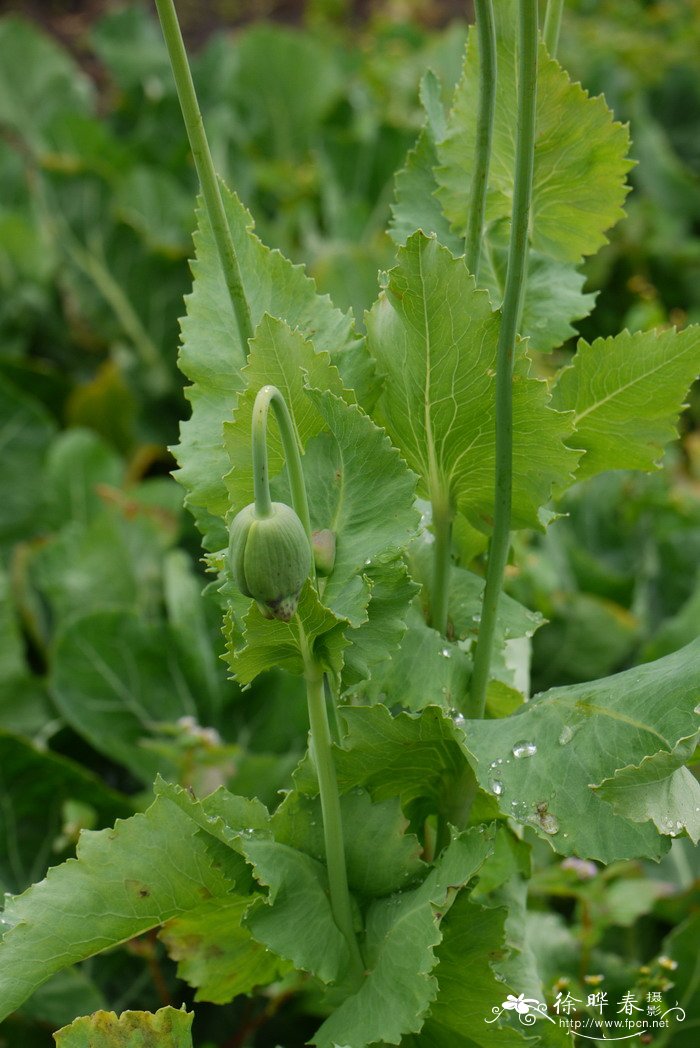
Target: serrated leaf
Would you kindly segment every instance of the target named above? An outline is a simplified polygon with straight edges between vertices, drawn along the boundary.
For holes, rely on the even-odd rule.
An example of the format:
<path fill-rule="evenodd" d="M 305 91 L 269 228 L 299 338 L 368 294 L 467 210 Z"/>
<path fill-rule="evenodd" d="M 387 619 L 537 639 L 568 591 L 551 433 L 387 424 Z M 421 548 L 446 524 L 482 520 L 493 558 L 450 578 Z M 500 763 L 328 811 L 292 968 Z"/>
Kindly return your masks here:
<path fill-rule="evenodd" d="M 312 584 L 307 581 L 301 595 L 296 613 L 291 621 L 271 620 L 264 617 L 253 601 L 245 618 L 241 645 L 236 646 L 237 639 L 232 629 L 227 639 L 227 658 L 235 679 L 242 685 L 250 684 L 259 674 L 275 666 L 297 675 L 304 673 L 304 651 L 307 644 L 318 663 L 337 677 L 342 667 L 342 653 L 347 642 L 343 635 L 348 621 L 339 618 L 321 604 Z"/>
<path fill-rule="evenodd" d="M 438 188 L 435 172 L 438 161 L 437 144 L 445 133 L 445 116 L 441 97 L 441 84 L 432 72 L 428 71 L 421 81 L 420 96 L 426 115 L 425 123 L 414 146 L 408 153 L 404 167 L 397 172 L 395 179 L 395 201 L 391 207 L 390 235 L 398 245 L 402 245 L 418 229 L 429 235 L 434 233 L 440 242 L 456 256 L 464 254 L 464 241 L 451 230 L 450 225 L 435 194 Z"/>
<path fill-rule="evenodd" d="M 236 402 L 233 421 L 224 423 L 224 442 L 232 468 L 225 479 L 234 513 L 253 501 L 252 426 L 253 405 L 258 392 L 263 385 L 274 385 L 280 389 L 291 415 L 299 450 L 302 454 L 309 439 L 321 431 L 324 423 L 323 417 L 311 398 L 306 395 L 305 382 L 319 389 L 328 389 L 340 396 L 343 392 L 342 381 L 336 368 L 331 365 L 328 353 L 315 351 L 313 345 L 298 331 L 293 331 L 285 321 L 264 314 L 251 341 L 248 362 L 241 372 L 246 388 Z M 282 469 L 285 459 L 277 424 L 271 411 L 267 434 L 269 476 L 273 477 Z"/>
<path fill-rule="evenodd" d="M 229 1003 L 236 995 L 250 993 L 256 986 L 269 984 L 278 978 L 280 971 L 280 960 L 254 939 L 241 922 L 251 903 L 251 898 L 232 897 L 213 900 L 184 915 L 168 921 L 160 931 L 159 937 L 164 943 L 171 958 L 178 963 L 178 977 L 196 989 L 195 1000 L 221 1004 Z"/>
<path fill-rule="evenodd" d="M 604 862 L 642 856 L 658 859 L 669 847 L 650 822 L 638 823 L 616 814 L 595 788 L 621 769 L 641 763 L 645 757 L 664 764 L 682 742 L 695 736 L 700 723 L 695 709 L 700 695 L 700 640 L 665 658 L 598 681 L 550 690 L 534 698 L 511 717 L 496 721 L 466 723 L 466 747 L 476 760 L 475 771 L 481 786 L 496 793 L 502 811 L 521 823 L 535 828 L 560 854 L 597 859 Z"/>
<path fill-rule="evenodd" d="M 117 1016 L 115 1012 L 98 1011 L 91 1015 L 76 1019 L 69 1025 L 56 1032 L 54 1036 L 57 1048 L 157 1048 L 192 1048 L 191 1028 L 194 1015 L 168 1006 L 154 1013 L 139 1011 L 126 1011 Z"/>
<path fill-rule="evenodd" d="M 493 965 L 507 956 L 505 929 L 506 910 L 502 908 L 485 908 L 476 904 L 462 892 L 445 919 L 443 942 L 438 949 L 438 964 L 435 973 L 439 986 L 439 992 L 425 1027 L 426 1044 L 440 1048 L 451 1048 L 466 1041 L 482 1048 L 519 1048 L 528 1043 L 524 1032 L 508 1024 L 509 1013 L 503 1011 L 502 1006 L 511 988 L 496 977 Z M 492 1022 L 498 1009 L 503 1012 L 503 1019 Z M 424 1043 L 422 1036 L 416 1040 L 416 1048 Z M 464 976 L 465 971 L 470 972 L 468 981 Z"/>
<path fill-rule="evenodd" d="M 420 475 L 419 493 L 427 498 L 439 493 L 481 528 L 489 527 L 493 512 L 495 453 L 495 368 L 500 314 L 492 312 L 487 293 L 476 288 L 462 261 L 454 259 L 447 250 L 418 232 L 398 251 L 398 265 L 388 273 L 388 285 L 367 317 L 369 347 L 385 377 L 385 388 L 379 403 L 383 424 L 410 467 Z M 562 442 L 571 433 L 570 418 L 551 409 L 545 384 L 528 376 L 529 364 L 520 353 L 513 384 L 514 444 L 513 527 L 539 526 L 538 510 L 548 501 L 553 486 L 565 483 L 578 459 Z"/>
<path fill-rule="evenodd" d="M 383 676 L 390 665 L 407 630 L 407 622 L 410 615 L 410 603 L 417 591 L 417 585 L 411 580 L 403 556 L 388 555 L 376 558 L 369 566 L 364 567 L 363 575 L 370 585 L 370 599 L 367 608 L 367 619 L 356 628 L 345 632 L 348 645 L 344 652 L 344 662 L 340 689 L 344 691 L 366 681 Z"/>
<path fill-rule="evenodd" d="M 630 469 L 651 470 L 657 465 L 665 445 L 677 436 L 677 418 L 689 387 L 700 371 L 700 326 L 693 325 L 678 333 L 673 330 L 630 333 L 626 331 L 612 338 L 595 340 L 592 344 L 580 341 L 572 364 L 560 372 L 552 394 L 552 402 L 559 410 L 573 410 L 575 431 L 569 443 L 585 451 L 575 478 L 579 480 L 609 469 Z"/>
<path fill-rule="evenodd" d="M 664 761 L 648 757 L 643 760 L 639 766 L 630 766 L 617 770 L 614 775 L 596 786 L 596 793 L 611 805 L 616 813 L 632 821 L 641 823 L 652 820 L 659 833 L 675 837 L 685 830 L 695 845 L 700 838 L 700 783 L 686 767 L 678 767 L 678 761 L 684 759 L 673 754 L 663 754 Z"/>
<path fill-rule="evenodd" d="M 599 249 L 606 241 L 605 232 L 623 216 L 622 206 L 628 189 L 624 178 L 632 163 L 627 158 L 629 139 L 628 128 L 614 121 L 603 97 L 590 98 L 579 84 L 574 84 L 541 44 L 539 50 L 531 234 L 533 248 L 561 262 L 575 262 Z M 515 138 L 513 130 L 517 104 L 517 21 L 515 0 L 501 0 L 495 9 L 497 41 L 498 78 L 486 218 L 490 222 L 510 217 L 515 172 Z M 441 203 L 454 229 L 462 235 L 465 229 L 471 176 L 474 167 L 479 69 L 477 33 L 471 32 L 463 76 L 457 87 L 445 137 L 439 148 L 440 166 L 437 171 Z"/>
<path fill-rule="evenodd" d="M 368 793 L 358 789 L 340 797 L 348 882 L 351 891 L 361 896 L 384 896 L 405 888 L 426 872 L 427 868 L 420 858 L 421 844 L 413 834 L 406 834 L 407 823 L 396 797 L 373 803 Z M 272 829 L 276 840 L 305 852 L 320 862 L 325 862 L 325 849 L 320 798 L 308 798 L 296 792 L 290 792 L 272 817 Z"/>
<path fill-rule="evenodd" d="M 23 1000 L 54 973 L 150 929 L 171 918 L 199 906 L 205 899 L 225 897 L 233 890 L 241 859 L 208 834 L 202 835 L 196 824 L 167 798 L 158 798 L 146 812 L 116 823 L 114 829 L 82 833 L 77 848 L 77 858 L 50 869 L 46 878 L 19 896 L 8 897 L 2 916 L 4 935 L 0 943 L 0 1021 L 17 1008 Z"/>
<path fill-rule="evenodd" d="M 182 347 L 178 364 L 193 386 L 186 392 L 192 404 L 192 418 L 183 424 L 177 456 L 180 467 L 178 478 L 188 490 L 188 501 L 220 517 L 228 511 L 228 496 L 223 478 L 230 468 L 223 444 L 223 423 L 230 420 L 236 394 L 244 389 L 241 371 L 246 362 L 245 349 L 240 343 L 233 311 L 206 215 L 199 209 L 199 231 L 195 234 L 196 260 L 193 264 L 193 291 L 187 300 L 187 315 L 182 324 Z M 281 253 L 266 248 L 253 232 L 253 220 L 236 196 L 222 184 L 222 192 L 254 328 L 266 313 L 280 318 L 307 337 L 312 337 L 316 351 L 341 356 L 344 349 L 355 345 L 350 316 L 335 309 L 327 296 L 320 296 L 301 266 L 292 265 Z"/>
<path fill-rule="evenodd" d="M 398 796 L 408 817 L 418 822 L 432 812 L 446 810 L 455 786 L 469 770 L 460 743 L 460 733 L 451 719 L 435 705 L 425 709 L 418 715 L 403 712 L 394 717 L 386 707 L 380 704 L 371 707 L 346 706 L 340 711 L 344 727 L 342 748 L 333 750 L 339 788 L 342 794 L 356 787 L 366 787 L 375 802 Z M 314 770 L 307 757 L 294 774 L 295 782 L 300 792 L 316 796 L 318 788 Z"/>
<path fill-rule="evenodd" d="M 368 683 L 360 689 L 360 694 L 367 696 L 372 700 L 390 705 L 398 704 L 409 710 L 418 711 L 430 705 L 438 705 L 446 709 L 457 706 L 466 693 L 472 667 L 471 657 L 456 644 L 448 640 L 428 625 L 418 608 L 412 606 L 406 618 L 407 628 L 398 650 L 387 665 L 374 673 Z"/>
<path fill-rule="evenodd" d="M 70 725 L 100 751 L 130 768 L 142 781 L 151 782 L 158 771 L 174 771 L 169 761 L 144 745 L 144 740 L 157 736 L 158 724 L 173 723 L 183 716 L 206 717 L 206 710 L 198 706 L 203 697 L 197 678 L 178 649 L 174 636 L 167 626 L 148 622 L 130 611 L 103 611 L 72 619 L 56 640 L 51 678 L 51 692 L 62 714 Z"/>
<path fill-rule="evenodd" d="M 404 1035 L 420 1030 L 426 1012 L 438 989 L 436 979 L 430 974 L 437 960 L 433 949 L 441 942 L 440 920 L 459 889 L 476 873 L 490 851 L 491 841 L 482 828 L 467 831 L 452 840 L 420 888 L 373 902 L 367 912 L 364 954 L 368 972 L 359 990 L 344 1001 L 322 1025 L 311 1042 L 319 1048 L 332 1048 L 336 1045 L 349 1043 L 358 1048 L 381 1041 L 386 1044 L 400 1044 Z"/>
<path fill-rule="evenodd" d="M 308 448 L 305 475 L 313 527 L 332 530 L 336 538 L 336 554 L 332 572 L 322 585 L 322 602 L 338 616 L 358 625 L 367 619 L 366 609 L 369 586 L 362 576 L 373 560 L 386 552 L 402 550 L 417 527 L 419 517 L 414 505 L 415 479 L 383 431 L 355 405 L 349 405 L 330 393 L 311 388 L 307 390 L 308 398 L 325 422 L 329 432 L 320 434 Z"/>
<path fill-rule="evenodd" d="M 241 852 L 251 864 L 257 881 L 269 889 L 268 896 L 249 910 L 245 922 L 253 937 L 283 958 L 292 962 L 295 967 L 311 972 L 324 982 L 338 982 L 348 967 L 349 953 L 347 942 L 335 923 L 329 899 L 328 879 L 325 865 L 296 849 L 273 840 L 247 839 L 242 841 Z"/>

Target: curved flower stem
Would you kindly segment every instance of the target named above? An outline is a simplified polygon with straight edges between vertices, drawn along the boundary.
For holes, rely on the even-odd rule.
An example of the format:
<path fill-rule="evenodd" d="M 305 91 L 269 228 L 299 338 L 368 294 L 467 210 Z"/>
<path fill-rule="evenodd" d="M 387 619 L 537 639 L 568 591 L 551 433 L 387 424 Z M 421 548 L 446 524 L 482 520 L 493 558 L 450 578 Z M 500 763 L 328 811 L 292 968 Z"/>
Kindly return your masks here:
<path fill-rule="evenodd" d="M 264 385 L 259 391 L 254 402 L 252 420 L 252 454 L 256 511 L 259 516 L 268 516 L 271 510 L 267 446 L 267 421 L 271 405 L 276 417 L 284 450 L 291 491 L 292 503 L 311 544 L 311 529 L 308 502 L 296 432 L 288 407 L 279 389 L 272 385 Z"/>
<path fill-rule="evenodd" d="M 199 107 L 173 0 L 155 0 L 158 13 L 175 81 L 183 117 L 207 212 L 235 316 L 240 338 L 246 353 L 253 330 L 249 306 L 243 286 L 238 258 L 231 234 Z"/>
<path fill-rule="evenodd" d="M 513 434 L 512 383 L 516 331 L 524 290 L 528 258 L 528 229 L 533 179 L 538 36 L 537 27 L 537 0 L 519 0 L 519 77 L 514 196 L 508 263 L 497 355 L 496 396 L 496 462 L 494 528 L 490 548 L 479 635 L 476 648 L 470 692 L 469 713 L 471 717 L 483 717 L 491 662 L 498 606 L 510 542 Z"/>
<path fill-rule="evenodd" d="M 465 245 L 465 262 L 468 270 L 478 283 L 478 276 L 493 132 L 496 96 L 496 40 L 493 5 L 492 0 L 475 0 L 476 28 L 478 36 L 480 70 L 475 159 L 469 204 Z"/>
<path fill-rule="evenodd" d="M 548 0 L 546 10 L 543 33 L 544 42 L 548 52 L 551 57 L 556 57 L 556 53 L 558 46 L 564 0 Z"/>
<path fill-rule="evenodd" d="M 318 778 L 331 906 L 335 922 L 348 944 L 352 975 L 360 982 L 364 971 L 364 966 L 354 929 L 347 877 L 341 811 L 324 690 L 323 673 L 307 647 L 304 658 L 312 752 Z M 306 640 L 303 630 L 299 622 L 301 642 L 306 646 Z"/>

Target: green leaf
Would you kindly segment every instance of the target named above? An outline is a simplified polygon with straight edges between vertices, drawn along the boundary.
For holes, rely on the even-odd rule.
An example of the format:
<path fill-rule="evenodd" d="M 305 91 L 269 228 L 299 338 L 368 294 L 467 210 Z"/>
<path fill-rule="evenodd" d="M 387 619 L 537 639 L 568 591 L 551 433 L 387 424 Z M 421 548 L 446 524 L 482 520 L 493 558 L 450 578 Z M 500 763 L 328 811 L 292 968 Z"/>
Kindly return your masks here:
<path fill-rule="evenodd" d="M 406 834 L 407 823 L 396 796 L 374 804 L 366 791 L 358 789 L 340 797 L 348 881 L 351 891 L 363 896 L 384 896 L 405 888 L 423 874 L 427 868 L 420 858 L 421 844 L 413 834 Z M 277 841 L 297 848 L 321 862 L 325 862 L 325 849 L 320 798 L 308 798 L 296 792 L 290 792 L 272 817 L 272 830 Z"/>
<path fill-rule="evenodd" d="M 559 410 L 573 410 L 575 431 L 569 443 L 585 450 L 575 479 L 580 480 L 604 470 L 617 469 L 650 470 L 657 466 L 665 445 L 677 436 L 677 418 L 688 390 L 700 368 L 700 326 L 694 325 L 679 333 L 671 330 L 630 333 L 626 331 L 612 338 L 595 340 L 591 345 L 581 340 L 572 364 L 560 372 L 553 390 L 553 403 Z"/>
<path fill-rule="evenodd" d="M 391 208 L 390 235 L 398 245 L 403 245 L 414 232 L 420 229 L 427 235 L 436 234 L 438 240 L 456 256 L 464 255 L 464 239 L 459 237 L 450 229 L 450 225 L 435 194 L 439 187 L 434 173 L 439 161 L 437 145 L 445 133 L 445 117 L 441 96 L 441 85 L 436 76 L 429 70 L 422 78 L 420 86 L 420 98 L 426 114 L 425 124 L 414 146 L 408 153 L 404 167 L 397 172 L 395 179 L 395 201 Z"/>
<path fill-rule="evenodd" d="M 388 274 L 388 285 L 367 317 L 369 347 L 387 381 L 378 407 L 390 436 L 410 466 L 420 475 L 419 493 L 427 498 L 440 493 L 483 530 L 490 525 L 493 512 L 495 445 L 495 367 L 500 315 L 492 312 L 487 293 L 476 288 L 462 261 L 454 259 L 437 241 L 417 232 L 398 253 L 398 265 Z M 578 456 L 562 443 L 571 431 L 569 418 L 550 409 L 546 384 L 528 376 L 529 364 L 521 354 L 517 362 L 513 390 L 514 429 L 513 498 L 513 527 L 539 526 L 538 510 L 548 501 L 553 487 L 567 483 Z"/>
<path fill-rule="evenodd" d="M 624 176 L 632 165 L 627 158 L 629 135 L 626 127 L 616 122 L 602 97 L 590 98 L 579 84 L 574 84 L 541 43 L 539 53 L 531 233 L 533 249 L 562 262 L 577 262 L 584 255 L 594 254 L 606 241 L 605 232 L 623 216 L 622 205 L 628 190 Z M 517 21 L 515 0 L 501 0 L 495 9 L 496 19 L 498 78 L 486 221 L 510 218 L 515 166 L 515 138 L 513 131 L 516 110 L 517 74 Z M 454 229 L 464 234 L 475 152 L 479 59 L 476 33 L 471 32 L 463 76 L 457 87 L 444 141 L 438 146 L 441 165 L 437 170 L 441 203 Z"/>
<path fill-rule="evenodd" d="M 270 840 L 248 838 L 241 842 L 242 855 L 252 864 L 254 875 L 259 884 L 269 889 L 268 895 L 249 910 L 245 922 L 253 937 L 284 959 L 291 961 L 296 968 L 311 972 L 324 982 L 339 982 L 346 970 L 349 959 L 349 950 L 345 939 L 335 923 L 330 905 L 327 873 L 324 865 L 293 847 Z"/>
<path fill-rule="evenodd" d="M 0 554 L 16 541 L 23 541 L 42 530 L 40 509 L 43 499 L 43 471 L 48 449 L 56 428 L 54 423 L 41 405 L 18 391 L 3 379 L 0 383 L 0 444 L 3 449 L 3 466 L 0 484 Z"/>
<path fill-rule="evenodd" d="M 251 341 L 248 362 L 240 374 L 246 387 L 235 405 L 233 422 L 224 423 L 224 441 L 232 467 L 225 478 L 231 505 L 236 512 L 253 501 L 252 432 L 253 405 L 260 388 L 265 385 L 274 385 L 280 389 L 292 417 L 299 451 L 303 452 L 310 438 L 320 432 L 324 424 L 323 417 L 305 389 L 306 384 L 322 389 L 329 389 L 340 395 L 343 391 L 341 378 L 326 352 L 316 353 L 313 346 L 298 330 L 294 331 L 283 321 L 264 314 Z M 268 462 L 269 473 L 272 478 L 283 469 L 285 458 L 276 421 L 271 413 L 267 434 Z"/>
<path fill-rule="evenodd" d="M 307 581 L 301 595 L 297 611 L 290 622 L 266 619 L 253 601 L 245 618 L 242 642 L 238 644 L 235 629 L 230 623 L 227 636 L 227 657 L 235 679 L 242 685 L 250 684 L 259 674 L 274 667 L 282 668 L 293 674 L 304 674 L 304 645 L 308 645 L 316 660 L 336 677 L 342 668 L 342 652 L 347 642 L 342 634 L 348 623 L 340 619 L 321 604 L 311 583 Z M 301 630 L 305 638 L 302 644 Z"/>
<path fill-rule="evenodd" d="M 332 573 L 323 586 L 322 602 L 336 614 L 357 625 L 365 621 L 369 582 L 363 579 L 363 574 L 373 561 L 388 551 L 396 552 L 402 550 L 416 529 L 419 517 L 414 505 L 415 480 L 384 432 L 355 405 L 349 405 L 330 393 L 308 388 L 307 395 L 331 432 L 319 435 L 308 449 L 305 464 L 305 476 L 313 527 L 332 530 L 336 537 L 336 554 Z"/>
<path fill-rule="evenodd" d="M 482 828 L 467 831 L 453 839 L 420 887 L 372 903 L 367 911 L 364 953 L 368 974 L 357 992 L 346 999 L 321 1026 L 311 1042 L 321 1048 L 331 1048 L 335 1045 L 350 1044 L 360 1047 L 376 1043 L 401 1044 L 403 1035 L 420 1030 L 427 1010 L 438 989 L 436 979 L 430 974 L 436 963 L 434 948 L 441 942 L 440 920 L 457 892 L 475 875 L 491 849 L 490 839 Z"/>
<path fill-rule="evenodd" d="M 677 1002 L 684 1009 L 686 1017 L 682 1023 L 673 1023 L 673 1048 L 695 1048 L 700 1027 L 700 979 L 698 975 L 698 938 L 700 934 L 700 915 L 694 913 L 674 929 L 664 940 L 664 954 L 678 965 L 672 974 L 674 989 L 669 996 L 673 1005 Z"/>
<path fill-rule="evenodd" d="M 451 719 L 439 708 L 430 706 L 417 715 L 401 713 L 394 717 L 384 705 L 369 707 L 345 706 L 339 711 L 343 722 L 343 747 L 333 750 L 340 792 L 344 793 L 358 787 L 366 787 L 375 802 L 398 796 L 403 810 L 412 821 L 419 822 L 432 812 L 446 810 L 455 785 L 469 769 L 460 744 L 460 733 Z M 295 782 L 299 791 L 314 796 L 318 791 L 314 770 L 306 757 L 295 774 Z"/>
<path fill-rule="evenodd" d="M 484 908 L 476 904 L 463 892 L 458 898 L 445 919 L 443 941 L 438 950 L 438 965 L 435 972 L 440 991 L 430 1011 L 430 1016 L 425 1028 L 426 1044 L 440 1048 L 451 1048 L 464 1043 L 474 1044 L 484 1048 L 517 1048 L 525 1043 L 523 1031 L 508 1025 L 508 1013 L 504 1013 L 504 1019 L 489 1024 L 511 990 L 507 984 L 497 978 L 492 965 L 506 957 L 505 922 L 507 911 L 502 908 Z M 416 1046 L 424 1044 L 422 1035 L 416 1042 Z M 469 971 L 469 979 L 463 976 Z M 523 992 L 517 986 L 516 993 Z"/>
<path fill-rule="evenodd" d="M 403 557 L 390 554 L 374 558 L 372 563 L 363 569 L 363 576 L 370 586 L 370 599 L 366 611 L 366 620 L 356 628 L 346 631 L 347 647 L 344 651 L 344 664 L 342 672 L 342 691 L 360 685 L 359 692 L 364 691 L 363 682 L 381 678 L 390 668 L 407 629 L 407 623 L 411 614 L 410 603 L 416 593 L 417 587 L 410 577 Z"/>
<path fill-rule="evenodd" d="M 172 723 L 185 715 L 206 721 L 207 710 L 198 704 L 202 698 L 198 680 L 179 651 L 176 639 L 168 627 L 147 621 L 130 612 L 117 610 L 100 612 L 72 620 L 57 638 L 52 668 L 51 691 L 59 710 L 71 726 L 100 751 L 124 764 L 144 782 L 151 782 L 159 770 L 174 771 L 169 761 L 145 746 L 144 742 L 157 736 L 159 725 Z"/>
<path fill-rule="evenodd" d="M 104 510 L 105 503 L 98 490 L 100 485 L 116 488 L 122 488 L 125 469 L 124 464 L 109 446 L 96 434 L 86 429 L 72 428 L 61 433 L 51 445 L 47 458 L 45 474 L 45 496 L 47 520 L 54 527 L 59 527 L 70 520 L 79 521 L 85 525 Z"/>
<path fill-rule="evenodd" d="M 211 900 L 194 910 L 168 921 L 160 931 L 159 937 L 165 944 L 171 958 L 178 963 L 178 977 L 196 989 L 195 1000 L 221 1004 L 227 1003 L 237 995 L 250 993 L 256 986 L 263 986 L 275 981 L 280 973 L 280 961 L 262 945 L 255 941 L 241 922 L 251 903 L 250 897 L 232 897 Z"/>
<path fill-rule="evenodd" d="M 630 766 L 617 770 L 613 776 L 603 781 L 596 789 L 598 795 L 611 804 L 615 812 L 634 822 L 652 821 L 660 833 L 675 837 L 684 830 L 696 845 L 700 837 L 700 784 L 692 773 L 685 767 L 677 767 L 680 758 L 673 754 L 661 754 L 667 759 L 663 761 L 646 756 L 638 767 Z"/>
<path fill-rule="evenodd" d="M 38 749 L 21 737 L 0 731 L 0 807 L 3 813 L 3 831 L 0 835 L 0 887 L 8 891 L 21 891 L 29 884 L 43 876 L 48 865 L 71 850 L 81 825 L 72 826 L 71 810 L 78 806 L 93 817 L 89 825 L 111 823 L 114 819 L 131 813 L 132 809 L 128 800 L 106 786 L 86 769 L 62 756 Z"/>
<path fill-rule="evenodd" d="M 114 829 L 81 833 L 76 859 L 50 869 L 46 878 L 19 896 L 7 898 L 2 917 L 4 935 L 0 943 L 0 1021 L 54 973 L 150 929 L 213 898 L 223 898 L 231 892 L 241 859 L 208 834 L 201 834 L 196 824 L 167 798 L 158 798 L 146 812 L 116 823 Z"/>
<path fill-rule="evenodd" d="M 76 1019 L 69 1025 L 53 1034 L 57 1048 L 153 1048 L 192 1048 L 191 1028 L 194 1015 L 168 1006 L 154 1013 L 138 1011 L 126 1011 L 117 1016 L 114 1012 L 98 1011 L 92 1015 Z"/>
<path fill-rule="evenodd" d="M 669 774 L 669 761 L 677 767 L 683 758 L 676 751 L 680 743 L 696 736 L 699 721 L 694 710 L 700 697 L 700 640 L 672 655 L 599 681 L 553 689 L 536 697 L 510 717 L 496 721 L 466 723 L 466 747 L 475 759 L 475 772 L 481 785 L 496 795 L 502 811 L 521 823 L 533 827 L 561 854 L 598 859 L 604 862 L 642 856 L 658 859 L 669 847 L 650 822 L 638 823 L 616 814 L 595 788 L 629 765 L 639 765 L 646 759 Z"/>
<path fill-rule="evenodd" d="M 58 973 L 45 982 L 23 1004 L 18 1014 L 49 1025 L 55 1029 L 71 1023 L 78 1013 L 94 1012 L 105 1007 L 107 1003 L 103 993 L 79 965 Z"/>
<path fill-rule="evenodd" d="M 178 364 L 192 385 L 187 394 L 192 404 L 192 417 L 183 424 L 178 452 L 179 479 L 188 490 L 188 502 L 223 517 L 230 506 L 224 478 L 230 467 L 223 443 L 223 423 L 230 420 L 235 397 L 245 387 L 241 372 L 246 360 L 245 349 L 238 340 L 235 319 L 206 215 L 199 209 L 199 230 L 195 235 L 196 255 L 193 290 L 187 301 L 187 315 L 182 324 L 182 347 Z M 312 337 L 317 352 L 329 352 L 332 358 L 355 344 L 351 319 L 333 307 L 328 297 L 317 296 L 314 284 L 299 266 L 294 266 L 278 252 L 269 250 L 253 233 L 253 220 L 234 194 L 222 185 L 222 191 L 254 328 L 266 313 L 284 319 L 291 328 L 298 328 L 304 337 Z"/>

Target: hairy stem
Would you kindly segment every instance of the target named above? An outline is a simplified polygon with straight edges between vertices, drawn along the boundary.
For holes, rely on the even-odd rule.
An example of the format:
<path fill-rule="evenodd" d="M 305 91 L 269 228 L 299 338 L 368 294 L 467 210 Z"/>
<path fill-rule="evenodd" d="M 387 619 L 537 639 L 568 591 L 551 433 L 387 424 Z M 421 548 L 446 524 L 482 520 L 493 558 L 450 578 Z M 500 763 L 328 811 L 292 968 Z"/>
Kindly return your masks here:
<path fill-rule="evenodd" d="M 434 497 L 432 501 L 434 542 L 433 551 L 433 575 L 432 596 L 430 609 L 431 627 L 446 637 L 448 622 L 449 588 L 451 561 L 452 516 L 448 502 L 442 498 Z"/>
<path fill-rule="evenodd" d="M 256 511 L 259 516 L 267 516 L 271 511 L 267 446 L 267 422 L 270 406 L 274 411 L 278 424 L 290 482 L 292 505 L 302 523 L 311 544 L 311 529 L 308 502 L 296 432 L 288 407 L 279 389 L 272 385 L 264 385 L 259 391 L 254 402 L 252 428 L 252 454 Z"/>
<path fill-rule="evenodd" d="M 506 281 L 497 354 L 496 397 L 496 460 L 494 526 L 490 548 L 479 635 L 476 647 L 468 713 L 473 717 L 483 717 L 492 655 L 497 613 L 510 541 L 513 435 L 512 384 L 516 331 L 525 285 L 528 257 L 528 228 L 533 178 L 537 65 L 537 0 L 521 0 L 519 7 L 519 72 L 514 197 Z"/>
<path fill-rule="evenodd" d="M 345 938 L 349 947 L 351 970 L 359 980 L 365 970 L 354 929 L 347 877 L 341 811 L 324 690 L 323 673 L 308 651 L 305 659 L 307 696 L 312 752 L 318 778 L 331 906 L 335 922 Z"/>
<path fill-rule="evenodd" d="M 207 213 L 213 233 L 225 280 L 233 308 L 240 338 L 245 352 L 253 332 L 249 307 L 243 286 L 238 258 L 227 220 L 221 193 L 201 115 L 173 0 L 156 0 L 156 5 L 175 81 L 183 117 L 198 176 Z"/>
<path fill-rule="evenodd" d="M 546 10 L 543 33 L 544 42 L 550 56 L 555 57 L 557 52 L 564 0 L 548 0 Z"/>
<path fill-rule="evenodd" d="M 465 261 L 467 268 L 478 283 L 478 278 L 493 130 L 496 95 L 496 37 L 492 0 L 475 0 L 476 28 L 478 36 L 480 77 L 476 137 L 476 150 L 469 205 L 465 246 Z"/>

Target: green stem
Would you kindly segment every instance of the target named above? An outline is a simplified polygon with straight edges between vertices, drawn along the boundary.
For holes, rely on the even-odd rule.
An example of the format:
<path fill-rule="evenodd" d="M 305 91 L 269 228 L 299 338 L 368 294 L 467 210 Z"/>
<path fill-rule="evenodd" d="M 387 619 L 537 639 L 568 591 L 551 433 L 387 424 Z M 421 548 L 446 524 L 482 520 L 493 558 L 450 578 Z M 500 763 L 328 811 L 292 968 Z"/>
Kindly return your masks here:
<path fill-rule="evenodd" d="M 299 448 L 295 428 L 287 405 L 279 389 L 271 385 L 265 385 L 259 391 L 254 402 L 252 428 L 252 454 L 254 478 L 254 491 L 256 510 L 259 516 L 267 516 L 271 511 L 267 447 L 267 422 L 270 405 L 273 409 L 278 423 L 290 483 L 292 504 L 303 525 L 311 544 L 311 528 L 307 497 Z"/>
<path fill-rule="evenodd" d="M 246 352 L 253 330 L 249 306 L 243 286 L 239 264 L 210 151 L 173 0 L 156 0 L 156 5 L 175 81 L 183 117 L 199 180 L 209 221 L 212 229 L 225 280 L 233 308 L 240 338 Z"/>
<path fill-rule="evenodd" d="M 512 493 L 513 418 L 512 399 L 512 383 L 516 330 L 524 291 L 528 258 L 528 230 L 534 161 L 535 117 L 537 71 L 537 0 L 519 0 L 519 79 L 513 212 L 506 281 L 497 354 L 496 399 L 496 465 L 494 521 L 483 600 L 480 629 L 475 654 L 470 694 L 469 713 L 471 717 L 483 718 L 492 654 L 498 606 L 509 549 Z"/>
<path fill-rule="evenodd" d="M 492 0 L 475 0 L 476 27 L 478 36 L 480 76 L 476 136 L 476 152 L 469 204 L 465 249 L 465 261 L 467 268 L 478 283 L 478 276 L 492 141 L 496 96 L 496 35 Z"/>
<path fill-rule="evenodd" d="M 564 0 L 548 0 L 546 10 L 543 34 L 544 42 L 548 52 L 551 57 L 555 57 L 557 52 L 559 39 Z"/>
<path fill-rule="evenodd" d="M 436 497 L 432 499 L 434 544 L 433 553 L 433 575 L 432 596 L 430 609 L 431 615 L 431 626 L 443 636 L 447 635 L 448 617 L 449 588 L 451 561 L 452 516 L 448 504 L 444 499 Z"/>
<path fill-rule="evenodd" d="M 323 673 L 308 650 L 305 655 L 307 696 L 312 752 L 318 778 L 331 906 L 335 922 L 345 938 L 349 947 L 352 972 L 359 982 L 364 971 L 364 965 L 355 934 L 347 877 L 341 811 L 324 690 Z M 300 636 L 305 639 L 300 626 Z"/>

